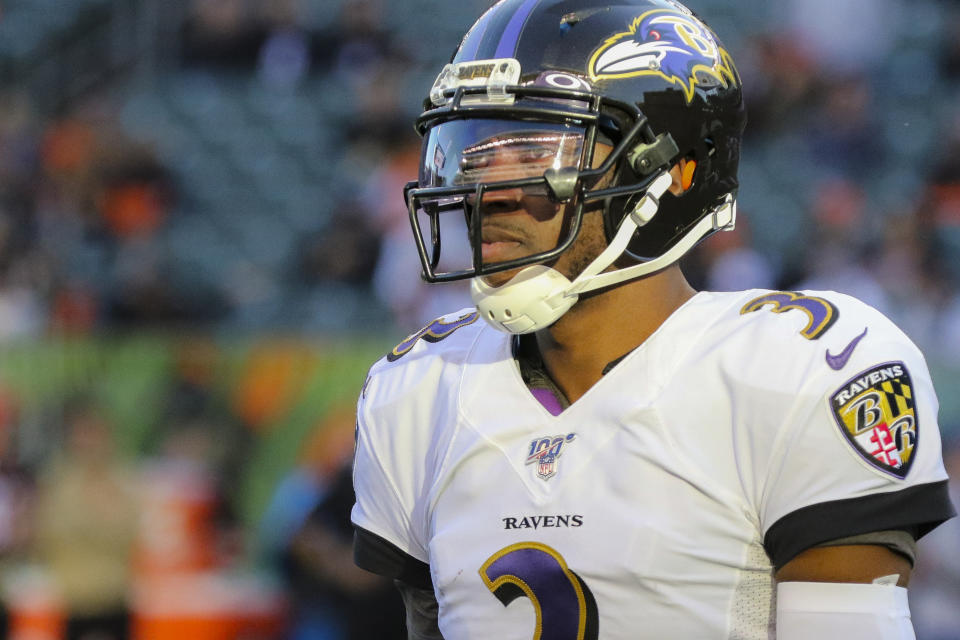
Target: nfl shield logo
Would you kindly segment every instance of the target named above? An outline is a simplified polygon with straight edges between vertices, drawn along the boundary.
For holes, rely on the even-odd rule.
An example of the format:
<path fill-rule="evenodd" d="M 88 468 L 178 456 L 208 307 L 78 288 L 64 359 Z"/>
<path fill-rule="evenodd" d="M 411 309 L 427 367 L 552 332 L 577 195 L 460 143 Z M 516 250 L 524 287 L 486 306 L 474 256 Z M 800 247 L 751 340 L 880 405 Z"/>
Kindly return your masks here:
<path fill-rule="evenodd" d="M 539 438 L 531 441 L 529 450 L 526 460 L 526 464 L 537 464 L 537 476 L 545 481 L 557 474 L 557 458 L 561 455 L 564 444 L 571 441 L 577 436 L 574 432 L 570 434 Z"/>

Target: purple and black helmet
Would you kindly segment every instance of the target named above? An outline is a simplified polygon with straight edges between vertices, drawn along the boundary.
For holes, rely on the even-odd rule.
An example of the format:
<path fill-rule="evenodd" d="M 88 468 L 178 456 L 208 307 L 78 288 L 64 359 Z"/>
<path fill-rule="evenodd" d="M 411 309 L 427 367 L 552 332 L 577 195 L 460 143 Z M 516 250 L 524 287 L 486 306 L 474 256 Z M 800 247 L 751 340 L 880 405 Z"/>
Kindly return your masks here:
<path fill-rule="evenodd" d="M 584 212 L 601 208 L 608 241 L 658 173 L 685 157 L 696 162 L 690 187 L 682 196 L 663 195 L 656 216 L 636 231 L 625 254 L 638 262 L 658 258 L 685 237 L 701 219 L 735 198 L 741 138 L 746 119 L 739 75 L 728 52 L 710 28 L 686 7 L 672 0 L 501 0 L 481 16 L 466 34 L 431 90 L 415 126 L 424 139 L 419 180 L 406 186 L 405 194 L 427 281 L 458 280 L 553 259 L 574 241 Z M 566 229 L 553 250 L 495 264 L 484 264 L 480 254 L 480 216 L 475 214 L 496 190 L 519 188 L 540 194 L 558 207 L 566 204 Z M 506 140 L 524 141 L 524 150 L 534 146 L 531 140 L 554 145 L 540 154 L 556 153 L 551 166 L 535 175 L 509 174 L 502 180 L 477 180 L 471 170 L 481 149 L 490 149 Z M 472 245 L 458 266 L 448 266 L 441 249 L 450 218 L 466 221 Z M 601 164 L 592 159 L 598 142 L 613 149 Z"/>

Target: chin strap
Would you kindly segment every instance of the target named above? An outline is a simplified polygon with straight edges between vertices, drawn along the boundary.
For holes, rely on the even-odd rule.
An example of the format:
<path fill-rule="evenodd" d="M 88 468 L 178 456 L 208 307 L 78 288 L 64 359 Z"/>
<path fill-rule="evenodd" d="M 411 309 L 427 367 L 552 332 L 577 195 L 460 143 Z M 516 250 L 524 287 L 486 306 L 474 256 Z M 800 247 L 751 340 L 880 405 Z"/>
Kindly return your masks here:
<path fill-rule="evenodd" d="M 471 279 L 471 297 L 482 317 L 498 330 L 514 334 L 529 333 L 550 326 L 576 303 L 581 293 L 609 286 L 658 271 L 674 263 L 706 235 L 715 230 L 733 228 L 736 212 L 736 203 L 732 195 L 728 195 L 726 201 L 702 219 L 671 249 L 653 260 L 614 271 L 603 272 L 623 254 L 637 229 L 646 224 L 656 215 L 659 207 L 659 200 L 672 184 L 672 178 L 668 171 L 662 171 L 652 183 L 630 214 L 626 216 L 608 247 L 572 282 L 559 272 L 543 265 L 534 265 L 524 268 L 508 282 L 498 287 L 489 286 L 479 277 Z"/>
<path fill-rule="evenodd" d="M 595 268 L 613 244 L 574 280 L 568 293 L 577 294 L 605 287 L 628 280 L 653 273 L 669 266 L 678 260 L 708 234 L 717 230 L 730 230 L 734 228 L 736 213 L 736 202 L 732 195 L 728 194 L 727 199 L 703 218 L 672 247 L 665 253 L 649 261 L 614 271 L 599 273 L 622 253 L 638 225 L 633 227 L 623 243 L 624 246 L 612 260 L 596 269 Z M 614 239 L 615 243 L 619 239 L 623 231 L 622 226 Z"/>

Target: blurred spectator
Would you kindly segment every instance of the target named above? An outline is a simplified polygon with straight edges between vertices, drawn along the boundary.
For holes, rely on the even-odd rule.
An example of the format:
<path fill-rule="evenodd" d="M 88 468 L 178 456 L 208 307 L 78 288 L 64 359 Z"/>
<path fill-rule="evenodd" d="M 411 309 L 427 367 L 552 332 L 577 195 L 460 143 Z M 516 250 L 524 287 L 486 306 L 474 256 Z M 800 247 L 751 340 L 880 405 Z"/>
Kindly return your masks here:
<path fill-rule="evenodd" d="M 258 61 L 258 69 L 259 75 L 266 85 L 279 88 L 288 88 L 296 85 L 305 78 L 310 68 L 310 48 L 309 41 L 304 32 L 293 27 L 273 31 L 267 38 L 259 52 Z"/>
<path fill-rule="evenodd" d="M 345 0 L 341 6 L 338 20 L 326 30 L 317 35 L 318 67 L 331 71 L 342 79 L 353 81 L 366 81 L 385 65 L 409 62 L 409 58 L 397 40 L 396 33 L 386 25 L 384 6 L 380 0 Z"/>
<path fill-rule="evenodd" d="M 820 104 L 814 111 L 814 116 L 807 140 L 810 159 L 821 169 L 828 168 L 840 176 L 864 180 L 870 177 L 882 163 L 884 148 L 876 133 L 880 126 L 876 119 L 874 96 L 868 81 L 869 75 L 850 75 L 837 78 L 825 88 Z"/>
<path fill-rule="evenodd" d="M 341 603 L 324 591 L 316 592 L 314 581 L 308 580 L 299 566 L 303 560 L 293 557 L 307 521 L 316 508 L 324 501 L 337 474 L 344 465 L 349 465 L 352 455 L 355 418 L 353 402 L 330 410 L 303 445 L 295 467 L 278 483 L 259 525 L 259 555 L 266 564 L 283 581 L 289 600 L 289 628 L 286 636 L 292 640 L 331 640 L 343 638 L 342 620 L 338 607 Z"/>
<path fill-rule="evenodd" d="M 111 236 L 122 242 L 130 239 L 150 237 L 164 224 L 174 200 L 174 191 L 168 171 L 157 159 L 151 149 L 136 143 L 119 144 L 115 141 L 107 153 L 101 153 L 98 159 L 98 171 L 95 198 L 97 210 Z"/>
<path fill-rule="evenodd" d="M 941 2 L 945 16 L 943 20 L 943 27 L 940 34 L 940 40 L 938 48 L 938 55 L 941 71 L 946 78 L 954 79 L 960 76 L 960 7 L 950 2 Z"/>
<path fill-rule="evenodd" d="M 19 260 L 4 267 L 0 265 L 0 339 L 35 337 L 41 335 L 45 327 L 47 314 L 42 296 L 47 289 L 47 265 L 42 255 L 36 252 L 19 256 Z"/>
<path fill-rule="evenodd" d="M 403 138 L 391 149 L 381 169 L 369 177 L 363 197 L 381 235 L 380 254 L 373 277 L 374 291 L 383 304 L 392 311 L 395 323 L 402 330 L 412 332 L 440 316 L 472 305 L 465 282 L 450 283 L 441 287 L 426 285 L 418 275 L 421 270 L 419 257 L 413 241 L 408 212 L 402 195 L 404 185 L 417 177 L 420 158 L 420 142 L 414 138 Z M 467 239 L 463 233 L 444 234 L 445 251 L 459 245 L 462 251 L 466 251 Z"/>
<path fill-rule="evenodd" d="M 226 483 L 238 484 L 239 469 L 222 467 L 223 449 L 229 445 L 214 426 L 204 420 L 194 419 L 169 426 L 158 451 L 144 465 L 143 523 L 135 557 L 136 587 L 133 598 L 135 618 L 134 638 L 222 638 L 228 640 L 255 638 L 266 640 L 278 637 L 283 617 L 282 601 L 275 589 L 244 569 L 242 563 L 246 549 L 246 534 L 227 499 Z"/>
<path fill-rule="evenodd" d="M 197 419 L 211 418 L 225 414 L 224 407 L 219 406 L 216 394 L 217 370 L 223 356 L 219 345 L 209 336 L 202 334 L 183 337 L 173 347 L 173 362 L 169 385 L 164 394 L 162 423 L 175 424 Z"/>
<path fill-rule="evenodd" d="M 115 124 L 116 103 L 105 94 L 94 94 L 47 126 L 40 151 L 42 174 L 38 180 L 31 212 L 36 248 L 12 254 L 19 273 L 29 273 L 33 280 L 28 287 L 36 297 L 41 317 L 35 324 L 62 332 L 80 333 L 104 326 L 171 326 L 192 322 L 201 323 L 221 317 L 226 307 L 222 297 L 203 286 L 175 281 L 170 275 L 169 253 L 163 236 L 179 198 L 171 174 L 151 146 L 120 133 Z M 21 296 L 19 308 L 27 308 Z"/>
<path fill-rule="evenodd" d="M 303 6 L 295 0 L 271 0 L 258 3 L 262 19 L 268 26 L 268 34 L 258 54 L 258 74 L 263 82 L 269 86 L 282 89 L 295 86 L 305 79 L 311 68 L 312 47 L 309 34 L 303 25 L 299 9 Z"/>
<path fill-rule="evenodd" d="M 352 103 L 356 109 L 347 127 L 347 133 L 353 144 L 364 150 L 370 149 L 375 163 L 379 165 L 383 160 L 384 151 L 388 154 L 417 138 L 409 126 L 411 112 L 404 109 L 401 99 L 405 89 L 403 71 L 392 62 L 376 70 L 366 77 L 354 80 Z"/>
<path fill-rule="evenodd" d="M 182 43 L 181 57 L 184 65 L 223 70 L 252 70 L 255 66 L 265 35 L 265 28 L 251 19 L 244 0 L 192 0 L 187 18 L 183 25 L 181 37 Z"/>
<path fill-rule="evenodd" d="M 36 167 L 38 152 L 38 134 L 39 123 L 30 97 L 25 91 L 5 88 L 0 93 L 0 196 L 6 199 L 19 190 L 29 189 Z"/>
<path fill-rule="evenodd" d="M 41 150 L 43 166 L 46 176 L 53 180 L 65 194 L 78 202 L 82 199 L 81 191 L 85 188 L 94 165 L 97 142 L 97 135 L 93 123 L 83 117 L 71 114 L 51 122 L 44 133 Z"/>
<path fill-rule="evenodd" d="M 242 486 L 234 480 L 241 474 L 250 454 L 251 434 L 235 417 L 227 397 L 218 386 L 225 356 L 219 344 L 207 334 L 197 333 L 183 336 L 170 346 L 172 353 L 171 369 L 163 390 L 159 390 L 157 425 L 151 433 L 146 449 L 149 453 L 144 470 L 156 486 L 146 491 L 158 513 L 175 511 L 189 516 L 178 517 L 187 529 L 177 531 L 183 548 L 191 547 L 193 551 L 183 551 L 183 556 L 204 557 L 203 561 L 183 563 L 198 570 L 232 563 L 243 550 L 244 541 L 237 515 Z"/>
<path fill-rule="evenodd" d="M 49 327 L 52 333 L 62 335 L 79 335 L 88 334 L 93 331 L 97 324 L 99 312 L 99 304 L 95 293 L 90 286 L 82 282 L 68 280 L 65 284 L 56 287 L 51 299 L 49 312 L 50 316 Z"/>
<path fill-rule="evenodd" d="M 5 389 L 0 389 L 0 582 L 4 582 L 15 568 L 26 560 L 33 534 L 33 520 L 35 483 L 32 472 L 18 458 L 15 437 L 18 403 L 13 393 Z M 0 598 L 0 637 L 9 638 L 10 625 L 9 603 Z"/>
<path fill-rule="evenodd" d="M 181 287 L 168 276 L 167 254 L 162 242 L 162 230 L 166 226 L 177 197 L 172 179 L 166 167 L 159 161 L 150 147 L 120 137 L 98 153 L 90 189 L 97 227 L 102 231 L 101 241 L 111 268 L 109 287 L 104 296 L 103 313 L 108 323 L 129 326 L 173 325 L 188 322 L 203 322 L 218 315 L 222 307 L 216 297 L 198 300 L 196 290 Z"/>
<path fill-rule="evenodd" d="M 134 565 L 140 580 L 149 581 L 172 576 L 196 574 L 228 565 L 236 559 L 240 544 L 232 510 L 224 498 L 222 482 L 227 479 L 217 473 L 218 442 L 210 424 L 200 419 L 190 419 L 182 422 L 164 425 L 164 436 L 157 451 L 143 464 L 144 489 L 142 498 L 143 524 L 140 531 Z"/>
<path fill-rule="evenodd" d="M 298 253 L 298 276 L 304 283 L 314 285 L 326 282 L 334 282 L 363 287 L 369 283 L 378 259 L 379 243 L 375 230 L 371 228 L 370 216 L 365 213 L 362 202 L 347 201 L 339 204 L 324 225 L 323 229 L 307 236 L 301 241 Z"/>
<path fill-rule="evenodd" d="M 745 133 L 748 139 L 757 139 L 773 132 L 793 130 L 810 118 L 810 111 L 822 89 L 814 62 L 788 33 L 760 33 L 751 40 L 739 68 L 743 77 L 745 97 L 749 110 L 749 124 Z"/>
<path fill-rule="evenodd" d="M 139 503 L 133 471 L 115 450 L 113 428 L 100 407 L 88 398 L 73 401 L 65 413 L 66 434 L 63 451 L 44 472 L 38 488 L 36 533 L 37 557 L 52 576 L 66 615 L 68 640 L 121 639 L 128 637 L 129 615 L 127 598 L 131 585 L 131 556 L 139 522 Z"/>
<path fill-rule="evenodd" d="M 359 569 L 353 564 L 352 553 L 353 529 L 350 520 L 350 511 L 355 501 L 352 482 L 352 465 L 348 462 L 341 467 L 321 503 L 312 511 L 302 527 L 292 538 L 287 566 L 288 581 L 301 603 L 310 603 L 320 611 L 335 612 L 344 626 L 338 634 L 325 636 L 331 640 L 404 640 L 407 636 L 402 602 L 391 581 Z"/>

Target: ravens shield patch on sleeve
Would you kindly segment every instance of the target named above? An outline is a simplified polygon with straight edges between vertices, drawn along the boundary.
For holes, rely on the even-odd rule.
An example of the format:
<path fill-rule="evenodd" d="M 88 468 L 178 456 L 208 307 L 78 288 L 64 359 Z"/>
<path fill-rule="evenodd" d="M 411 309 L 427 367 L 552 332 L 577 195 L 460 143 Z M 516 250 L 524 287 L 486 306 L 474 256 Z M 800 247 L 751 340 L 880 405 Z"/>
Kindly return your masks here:
<path fill-rule="evenodd" d="M 897 478 L 905 478 L 912 463 L 918 442 L 918 423 L 910 374 L 903 362 L 888 362 L 861 372 L 849 380 L 831 395 L 830 402 L 833 415 L 842 435 L 858 454 L 872 466 Z"/>

